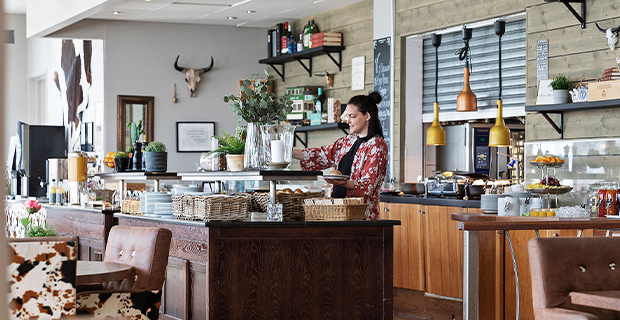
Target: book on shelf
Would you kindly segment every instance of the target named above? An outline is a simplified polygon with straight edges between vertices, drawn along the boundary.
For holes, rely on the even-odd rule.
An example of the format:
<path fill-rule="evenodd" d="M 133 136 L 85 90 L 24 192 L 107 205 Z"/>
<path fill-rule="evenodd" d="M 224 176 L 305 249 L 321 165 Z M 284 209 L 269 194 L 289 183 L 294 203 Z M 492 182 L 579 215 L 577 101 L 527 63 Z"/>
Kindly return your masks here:
<path fill-rule="evenodd" d="M 342 37 L 342 33 L 340 32 L 320 32 L 318 33 L 314 34 L 310 37 Z"/>
<path fill-rule="evenodd" d="M 609 71 L 611 72 L 605 72 L 601 75 L 603 76 L 607 76 L 611 75 L 612 76 L 616 76 L 620 75 L 620 72 L 615 72 Z"/>
<path fill-rule="evenodd" d="M 340 46 L 343 44 L 340 42 L 320 42 L 312 41 L 311 44 L 311 48 L 314 48 L 322 46 Z"/>
<path fill-rule="evenodd" d="M 268 46 L 268 53 L 267 57 L 269 58 L 273 57 L 273 45 L 272 38 L 273 40 L 272 33 L 276 31 L 271 29 L 269 30 L 268 31 L 268 38 L 267 36 L 268 42 L 267 40 Z"/>
<path fill-rule="evenodd" d="M 282 23 L 278 23 L 276 26 L 276 39 L 275 39 L 277 51 L 276 49 L 276 56 L 280 56 L 281 54 L 282 43 L 281 38 L 284 28 L 284 24 Z"/>
<path fill-rule="evenodd" d="M 601 77 L 600 81 L 618 80 L 620 80 L 620 76 L 605 76 Z"/>
<path fill-rule="evenodd" d="M 608 68 L 604 70 L 604 73 L 615 72 L 620 72 L 620 69 L 616 67 L 612 68 Z"/>

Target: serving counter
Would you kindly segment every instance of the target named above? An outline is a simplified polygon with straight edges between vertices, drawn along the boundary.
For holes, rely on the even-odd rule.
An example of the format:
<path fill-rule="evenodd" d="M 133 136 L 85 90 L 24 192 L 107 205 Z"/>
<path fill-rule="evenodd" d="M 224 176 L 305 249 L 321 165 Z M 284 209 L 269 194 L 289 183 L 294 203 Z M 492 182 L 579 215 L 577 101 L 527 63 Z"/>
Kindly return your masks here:
<path fill-rule="evenodd" d="M 152 218 L 115 213 L 120 226 L 161 227 L 171 230 L 173 235 L 161 310 L 164 318 L 197 319 L 392 319 L 393 312 L 392 273 L 392 256 L 393 226 L 401 223 L 392 220 L 364 221 L 204 222 Z"/>

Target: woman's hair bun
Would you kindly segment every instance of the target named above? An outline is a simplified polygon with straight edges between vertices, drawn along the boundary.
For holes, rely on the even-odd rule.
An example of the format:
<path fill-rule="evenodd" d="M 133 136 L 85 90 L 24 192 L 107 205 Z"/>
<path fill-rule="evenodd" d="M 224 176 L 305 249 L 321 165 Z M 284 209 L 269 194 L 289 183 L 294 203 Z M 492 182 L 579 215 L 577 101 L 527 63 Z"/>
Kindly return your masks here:
<path fill-rule="evenodd" d="M 377 91 L 374 91 L 368 94 L 369 99 L 370 98 L 377 104 L 378 104 L 383 100 L 381 96 Z"/>

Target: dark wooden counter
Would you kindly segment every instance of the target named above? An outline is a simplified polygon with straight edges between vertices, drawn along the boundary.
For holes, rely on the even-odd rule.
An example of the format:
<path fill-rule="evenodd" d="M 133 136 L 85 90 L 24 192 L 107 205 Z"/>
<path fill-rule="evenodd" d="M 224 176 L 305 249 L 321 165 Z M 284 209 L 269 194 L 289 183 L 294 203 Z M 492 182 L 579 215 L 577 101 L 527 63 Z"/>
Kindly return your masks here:
<path fill-rule="evenodd" d="M 162 307 L 163 318 L 193 319 L 393 319 L 393 268 L 393 226 L 401 223 L 395 220 L 335 222 L 223 222 L 189 222 L 117 214 L 119 225 L 164 227 L 171 230 L 173 234 Z"/>
<path fill-rule="evenodd" d="M 424 198 L 422 197 L 405 195 L 401 196 L 398 195 L 394 196 L 380 195 L 380 202 L 393 203 L 413 204 L 428 205 L 451 207 L 468 208 L 480 208 L 480 200 L 464 200 L 460 199 L 438 198 Z"/>
<path fill-rule="evenodd" d="M 620 219 L 594 218 L 570 218 L 548 217 L 529 217 L 499 216 L 490 214 L 470 213 L 453 213 L 451 216 L 452 220 L 459 221 L 458 226 L 459 230 L 473 230 L 477 231 L 488 230 L 544 230 L 567 229 L 615 229 L 620 228 Z"/>
<path fill-rule="evenodd" d="M 64 206 L 44 205 L 46 213 L 46 224 L 53 225 L 58 235 L 69 235 L 78 237 L 79 245 L 78 259 L 90 261 L 102 261 L 110 229 L 118 223 L 113 214 L 119 211 L 111 210 L 92 209 L 76 206 Z"/>

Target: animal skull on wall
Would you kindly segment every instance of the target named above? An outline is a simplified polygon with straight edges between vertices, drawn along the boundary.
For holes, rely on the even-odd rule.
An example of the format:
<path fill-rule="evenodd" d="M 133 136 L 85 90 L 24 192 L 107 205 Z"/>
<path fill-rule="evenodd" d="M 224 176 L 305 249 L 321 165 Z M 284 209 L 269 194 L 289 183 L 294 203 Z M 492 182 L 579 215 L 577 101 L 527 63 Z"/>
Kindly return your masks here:
<path fill-rule="evenodd" d="M 328 86 L 332 88 L 333 89 L 334 78 L 334 74 L 329 74 L 326 70 L 324 74 L 314 74 L 317 76 L 324 76 L 327 82 Z"/>
<path fill-rule="evenodd" d="M 606 34 L 609 46 L 612 51 L 615 51 L 615 46 L 618 42 L 617 33 L 620 28 L 620 26 L 613 28 L 604 29 L 599 26 L 597 22 L 596 24 L 597 28 L 602 32 Z"/>
<path fill-rule="evenodd" d="M 200 75 L 211 70 L 214 63 L 212 55 L 211 58 L 211 63 L 208 67 L 199 69 L 192 69 L 180 67 L 178 65 L 179 54 L 176 59 L 174 64 L 174 68 L 179 71 L 185 74 L 185 80 L 187 84 L 190 91 L 190 97 L 195 97 L 196 93 L 196 89 L 197 83 L 201 81 Z"/>

